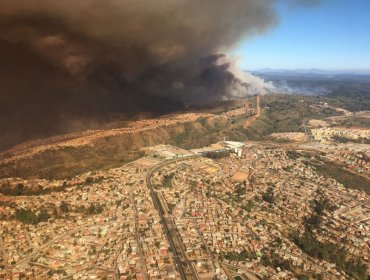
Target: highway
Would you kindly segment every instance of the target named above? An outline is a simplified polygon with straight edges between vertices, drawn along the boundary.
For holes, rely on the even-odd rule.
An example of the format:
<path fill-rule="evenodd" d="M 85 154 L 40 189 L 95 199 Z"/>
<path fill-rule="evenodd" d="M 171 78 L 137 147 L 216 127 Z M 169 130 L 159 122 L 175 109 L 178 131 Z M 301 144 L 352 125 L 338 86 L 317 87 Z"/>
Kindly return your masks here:
<path fill-rule="evenodd" d="M 174 257 L 175 263 L 176 261 L 176 266 L 180 275 L 180 278 L 184 280 L 187 279 L 179 254 L 181 255 L 186 262 L 189 268 L 192 269 L 192 265 L 187 258 L 182 246 L 179 246 L 181 251 L 182 252 L 178 252 L 172 235 L 168 224 L 166 219 L 164 216 L 165 212 L 159 199 L 158 195 L 155 191 L 152 184 L 151 180 L 152 176 L 156 171 L 165 166 L 171 164 L 181 161 L 192 159 L 199 156 L 190 156 L 192 157 L 187 157 L 173 160 L 169 160 L 159 164 L 153 167 L 148 173 L 146 177 L 146 184 L 150 191 L 155 208 L 157 209 L 160 216 L 160 219 L 164 229 Z M 171 226 L 174 227 L 173 223 Z M 194 279 L 198 279 L 197 277 Z"/>

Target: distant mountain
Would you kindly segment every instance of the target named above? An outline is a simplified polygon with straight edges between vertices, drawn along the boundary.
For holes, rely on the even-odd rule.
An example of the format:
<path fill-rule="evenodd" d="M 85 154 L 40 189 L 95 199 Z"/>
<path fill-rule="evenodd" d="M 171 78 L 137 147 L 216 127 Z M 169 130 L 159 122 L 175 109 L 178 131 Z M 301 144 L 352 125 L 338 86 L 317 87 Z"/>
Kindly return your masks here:
<path fill-rule="evenodd" d="M 249 71 L 250 72 L 258 74 L 274 74 L 293 75 L 302 74 L 323 75 L 370 75 L 370 69 L 355 69 L 333 70 L 327 70 L 314 68 L 310 69 L 278 69 L 264 68 L 264 69 Z"/>
<path fill-rule="evenodd" d="M 271 83 L 274 87 L 273 92 L 309 95 L 329 95 L 352 96 L 359 96 L 370 95 L 370 70 L 347 70 L 335 71 L 315 69 L 298 69 L 294 70 L 278 69 L 269 69 L 267 68 L 256 71 L 252 71 L 253 74 Z"/>

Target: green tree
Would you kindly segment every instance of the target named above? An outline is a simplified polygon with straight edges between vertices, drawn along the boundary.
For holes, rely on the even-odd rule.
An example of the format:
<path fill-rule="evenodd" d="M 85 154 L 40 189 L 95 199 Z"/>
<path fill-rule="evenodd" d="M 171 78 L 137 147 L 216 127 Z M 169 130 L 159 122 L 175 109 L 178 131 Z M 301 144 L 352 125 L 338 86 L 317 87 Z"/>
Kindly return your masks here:
<path fill-rule="evenodd" d="M 68 213 L 69 212 L 69 208 L 68 204 L 64 201 L 62 201 L 60 206 L 60 210 L 65 213 Z"/>

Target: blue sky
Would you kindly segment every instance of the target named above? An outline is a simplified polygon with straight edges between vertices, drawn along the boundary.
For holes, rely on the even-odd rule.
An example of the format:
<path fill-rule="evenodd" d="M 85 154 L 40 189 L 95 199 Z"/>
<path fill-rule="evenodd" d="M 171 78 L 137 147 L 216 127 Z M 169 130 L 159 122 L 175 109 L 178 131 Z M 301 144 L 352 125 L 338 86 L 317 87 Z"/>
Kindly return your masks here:
<path fill-rule="evenodd" d="M 289 5 L 287 0 L 277 0 L 276 7 L 281 20 L 278 25 L 264 34 L 244 40 L 231 52 L 240 57 L 240 64 L 243 69 L 255 70 L 265 68 L 282 69 L 307 69 L 316 68 L 328 70 L 345 70 L 370 69 L 370 0 L 322 0 L 320 4 L 310 7 L 301 7 Z"/>

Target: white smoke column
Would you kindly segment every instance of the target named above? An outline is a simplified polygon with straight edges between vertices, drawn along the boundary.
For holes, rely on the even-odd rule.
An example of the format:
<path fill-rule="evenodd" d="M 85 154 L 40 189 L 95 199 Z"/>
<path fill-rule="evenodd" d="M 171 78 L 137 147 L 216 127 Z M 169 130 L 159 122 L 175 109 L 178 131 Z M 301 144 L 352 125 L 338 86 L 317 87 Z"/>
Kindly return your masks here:
<path fill-rule="evenodd" d="M 242 70 L 238 63 L 239 58 L 235 57 L 231 57 L 223 56 L 217 60 L 217 65 L 228 65 L 228 71 L 234 75 L 236 79 L 233 83 L 229 86 L 228 93 L 230 97 L 234 97 L 241 98 L 250 95 L 264 95 L 273 92 L 275 89 L 274 85 L 270 82 L 266 82 L 261 78 L 254 75 L 249 72 Z"/>

